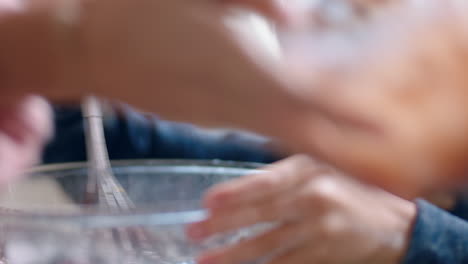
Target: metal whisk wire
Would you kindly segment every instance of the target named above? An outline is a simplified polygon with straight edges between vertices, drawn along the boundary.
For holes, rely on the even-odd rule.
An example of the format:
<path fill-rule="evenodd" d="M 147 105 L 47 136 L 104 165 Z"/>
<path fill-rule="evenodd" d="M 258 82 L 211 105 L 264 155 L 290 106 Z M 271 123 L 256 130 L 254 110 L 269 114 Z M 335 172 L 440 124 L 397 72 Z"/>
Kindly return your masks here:
<path fill-rule="evenodd" d="M 91 96 L 85 99 L 83 106 L 83 114 L 85 119 L 86 127 L 85 134 L 88 159 L 88 179 L 87 192 L 93 194 L 97 194 L 98 201 L 99 205 L 106 206 L 112 209 L 122 209 L 127 210 L 133 208 L 134 205 L 123 188 L 113 174 L 109 159 L 105 140 L 103 124 L 103 115 L 101 109 L 100 103 L 98 98 Z"/>
<path fill-rule="evenodd" d="M 103 121 L 103 116 L 99 99 L 95 97 L 91 96 L 85 99 L 82 106 L 86 127 L 85 132 L 87 153 L 88 157 L 88 179 L 86 193 L 88 197 L 88 202 L 96 202 L 101 206 L 105 207 L 112 210 L 129 210 L 135 207 L 125 190 L 120 184 L 113 173 L 108 154 L 105 139 Z M 150 234 L 140 228 L 115 228 L 111 230 L 111 234 L 103 234 L 108 237 L 112 237 L 116 244 L 124 250 L 129 258 L 123 261 L 124 264 L 134 263 L 137 256 L 137 251 L 136 247 L 140 247 L 141 251 L 147 255 L 152 250 L 149 241 Z"/>

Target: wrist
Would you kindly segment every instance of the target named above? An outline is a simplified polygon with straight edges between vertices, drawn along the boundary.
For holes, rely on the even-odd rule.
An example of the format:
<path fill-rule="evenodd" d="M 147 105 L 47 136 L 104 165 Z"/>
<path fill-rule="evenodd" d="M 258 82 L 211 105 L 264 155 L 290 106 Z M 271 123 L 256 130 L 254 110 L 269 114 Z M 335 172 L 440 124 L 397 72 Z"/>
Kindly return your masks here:
<path fill-rule="evenodd" d="M 377 254 L 381 256 L 376 259 L 380 259 L 379 263 L 394 264 L 400 264 L 404 258 L 409 246 L 413 227 L 417 214 L 417 207 L 415 203 L 400 198 L 396 198 L 400 201 L 389 208 L 394 212 L 390 227 L 389 237 L 385 245 Z"/>

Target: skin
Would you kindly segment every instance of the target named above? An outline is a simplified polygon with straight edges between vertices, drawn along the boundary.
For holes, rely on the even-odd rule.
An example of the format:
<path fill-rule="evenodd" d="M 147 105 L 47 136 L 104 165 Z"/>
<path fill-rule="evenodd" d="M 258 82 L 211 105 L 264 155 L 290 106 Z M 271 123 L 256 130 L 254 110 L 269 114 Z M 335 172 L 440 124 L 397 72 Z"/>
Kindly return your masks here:
<path fill-rule="evenodd" d="M 431 193 L 435 190 L 456 188 L 466 181 L 468 141 L 468 113 L 466 106 L 468 96 L 466 67 L 468 43 L 467 19 L 464 12 L 468 7 L 463 1 L 425 1 L 425 8 L 419 6 L 420 1 L 393 1 L 393 5 L 381 5 L 382 9 L 376 15 L 359 19 L 361 23 L 357 30 L 351 27 L 347 29 L 323 28 L 321 34 L 302 39 L 303 43 L 291 43 L 286 39 L 285 61 L 290 67 L 290 76 L 299 82 L 294 91 L 299 97 L 305 98 L 316 107 L 316 114 L 309 114 L 309 122 L 302 122 L 294 128 L 295 148 L 306 151 L 355 177 L 370 183 L 376 184 L 405 197 L 410 198 Z M 299 30 L 317 28 L 316 24 L 300 24 Z M 333 41 L 323 39 L 331 35 L 338 37 Z"/>
<path fill-rule="evenodd" d="M 329 67 L 331 79 L 325 79 L 327 90 L 314 91 L 313 97 L 322 99 L 317 102 L 328 116 L 315 124 L 308 132 L 315 137 L 320 134 L 322 141 L 313 142 L 328 159 L 364 176 L 371 172 L 388 172 L 387 176 L 404 172 L 398 177 L 388 177 L 385 186 L 395 186 L 411 178 L 413 184 L 434 179 L 437 166 L 446 166 L 448 156 L 452 159 L 464 153 L 447 152 L 447 147 L 456 152 L 465 147 L 461 132 L 453 133 L 454 126 L 463 130 L 463 110 L 455 106 L 466 97 L 460 85 L 463 79 L 445 79 L 452 70 L 451 78 L 457 77 L 458 58 L 448 52 L 454 46 L 447 46 L 454 34 L 445 27 L 431 27 L 425 32 L 421 26 L 426 24 L 410 20 L 424 38 L 417 42 L 401 31 L 389 32 L 402 39 L 402 46 L 397 45 L 393 50 L 385 50 L 386 44 L 378 41 L 370 45 L 378 45 L 380 51 L 390 52 L 390 56 L 368 57 L 366 63 L 344 63 L 338 68 Z M 188 228 L 188 235 L 195 240 L 201 240 L 215 234 L 263 222 L 278 222 L 278 227 L 262 235 L 226 248 L 217 249 L 204 253 L 199 259 L 200 264 L 223 263 L 241 263 L 254 260 L 274 252 L 280 252 L 267 263 L 400 263 L 409 242 L 411 227 L 416 215 L 415 204 L 376 188 L 354 181 L 306 157 L 295 157 L 267 168 L 267 173 L 249 176 L 216 186 L 206 195 L 205 207 L 210 210 L 210 218 Z M 436 68 L 433 76 L 422 73 L 415 74 L 408 69 L 418 66 L 423 61 Z M 426 91 L 427 87 L 435 88 L 439 79 L 449 82 L 444 91 L 449 94 L 441 101 L 437 90 Z M 448 209 L 453 206 L 453 197 L 444 195 L 432 197 Z M 435 161 L 436 167 L 426 169 L 417 163 Z M 354 76 L 348 73 L 350 65 L 357 68 Z M 365 93 L 352 93 L 347 91 L 360 89 Z M 344 83 L 336 82 L 337 76 L 344 78 Z M 444 151 L 438 156 L 431 156 L 438 151 Z M 422 98 L 410 100 L 409 95 Z M 440 113 L 446 120 L 437 119 Z M 388 78 L 402 82 L 388 82 Z M 343 83 L 353 84 L 348 89 Z M 359 74 L 362 69 L 368 75 Z M 414 89 L 405 92 L 404 87 Z M 443 41 L 434 42 L 435 38 Z"/>
<path fill-rule="evenodd" d="M 322 51 L 320 35 L 313 42 L 306 56 L 288 56 L 295 53 L 287 50 L 282 61 L 272 61 L 237 37 L 223 22 L 231 1 L 130 0 L 76 1 L 81 10 L 79 19 L 62 15 L 64 1 L 50 0 L 25 1 L 24 6 L 10 8 L 0 19 L 0 85 L 2 89 L 2 105 L 14 101 L 26 94 L 38 93 L 57 101 L 76 100 L 89 93 L 125 101 L 145 111 L 156 112 L 168 118 L 202 124 L 249 129 L 281 140 L 295 152 L 307 152 L 360 179 L 380 186 L 406 197 L 413 197 L 436 188 L 448 188 L 463 180 L 468 169 L 465 160 L 468 149 L 468 113 L 465 106 L 468 99 L 466 72 L 467 22 L 461 8 L 451 6 L 461 1 L 432 1 L 436 8 L 422 9 L 408 1 L 402 1 L 383 15 L 365 21 L 367 35 L 355 38 L 343 37 L 344 43 L 335 43 L 341 51 L 330 61 Z M 286 29 L 294 15 L 280 2 L 251 0 L 238 2 L 278 18 Z"/>
<path fill-rule="evenodd" d="M 257 47 L 253 47 L 223 22 L 230 14 L 229 5 L 223 1 L 175 1 L 159 0 L 77 1 L 81 16 L 77 19 L 58 19 L 56 13 L 62 9 L 61 0 L 36 0 L 20 9 L 3 16 L 0 26 L 0 53 L 2 88 L 9 97 L 20 96 L 26 93 L 39 93 L 54 101 L 78 100 L 85 94 L 93 93 L 100 96 L 124 101 L 144 111 L 155 112 L 169 119 L 194 122 L 204 125 L 223 126 L 232 126 L 260 131 L 272 131 L 276 125 L 275 116 L 289 116 L 306 106 L 283 89 L 289 85 L 287 80 L 276 77 L 279 70 L 267 55 Z M 284 110 L 272 115 L 270 110 L 273 105 Z M 34 47 L 29 43 L 37 43 Z"/>
<path fill-rule="evenodd" d="M 262 235 L 239 242 L 235 245 L 206 252 L 200 257 L 197 263 L 204 264 L 229 264 L 246 263 L 268 255 L 272 252 L 281 252 L 266 263 L 271 264 L 289 263 L 366 264 L 380 263 L 385 264 L 396 264 L 400 262 L 408 246 L 412 224 L 416 216 L 416 209 L 413 203 L 395 196 L 380 189 L 360 183 L 306 156 L 296 156 L 267 167 L 265 173 L 246 176 L 215 187 L 206 195 L 205 204 L 210 211 L 210 215 L 207 220 L 190 226 L 187 232 L 192 239 L 201 240 L 218 233 L 265 222 L 274 222 L 280 224 Z"/>
<path fill-rule="evenodd" d="M 52 101 L 60 102 L 79 101 L 83 95 L 92 94 L 112 99 L 123 100 L 145 111 L 156 112 L 168 118 L 195 122 L 199 124 L 248 128 L 259 131 L 273 130 L 275 116 L 287 116 L 301 109 L 294 99 L 282 90 L 283 81 L 274 77 L 274 70 L 267 70 L 262 65 L 269 61 L 269 56 L 260 52 L 253 53 L 242 40 L 224 21 L 229 14 L 228 3 L 221 1 L 112 0 L 92 1 L 35 0 L 31 1 L 0 0 L 0 83 L 1 91 L 0 106 L 1 124 L 0 155 L 1 185 L 15 177 L 28 167 L 34 164 L 51 128 L 49 114 L 45 105 L 30 98 L 29 94 L 40 94 Z M 75 3 L 80 15 L 76 17 L 67 13 L 69 3 Z M 285 110 L 275 115 L 265 110 L 274 105 Z M 243 6 L 252 6 L 248 1 Z"/>
<path fill-rule="evenodd" d="M 221 47 L 233 46 L 232 38 L 222 34 L 212 42 L 225 44 L 211 48 L 213 63 L 222 55 L 229 64 L 219 67 L 222 78 L 198 78 L 212 71 L 211 67 L 192 67 L 191 75 L 178 79 L 172 76 L 180 76 L 181 63 L 163 55 L 170 54 L 169 49 L 146 67 L 151 71 L 162 68 L 169 69 L 162 83 L 170 87 L 181 87 L 164 96 L 158 93 L 158 97 L 171 104 L 158 104 L 157 111 L 172 117 L 174 106 L 180 116 L 190 116 L 189 121 L 208 122 L 207 117 L 279 138 L 294 150 L 309 152 L 354 176 L 409 198 L 437 188 L 451 188 L 453 183 L 463 180 L 467 169 L 465 159 L 468 148 L 468 113 L 465 108 L 468 92 L 466 87 L 464 50 L 468 45 L 464 29 L 465 19 L 449 4 L 434 1 L 441 6 L 414 18 L 421 8 L 410 3 L 392 6 L 387 13 L 367 20 L 368 36 L 356 39 L 344 38 L 353 56 L 339 55 L 335 64 L 312 57 L 306 63 L 295 57 L 288 58 L 289 52 L 285 50 L 285 60 L 278 64 L 261 57 L 253 57 L 241 44 L 228 52 Z M 127 68 L 110 70 L 114 73 L 102 87 L 111 87 L 116 76 L 123 76 L 117 83 L 130 85 L 135 82 L 152 83 L 151 74 L 142 73 L 140 60 L 134 61 L 133 57 L 122 57 L 122 62 L 137 63 L 133 68 L 139 71 L 128 75 Z M 207 56 L 201 48 L 198 53 L 180 54 L 184 65 L 206 60 Z M 206 28 L 198 28 L 197 36 L 190 35 L 191 47 L 203 47 L 209 34 L 204 35 Z M 130 97 L 113 92 L 114 96 L 135 104 L 154 105 L 153 100 L 146 102 L 139 92 Z M 198 8 L 172 3 L 159 3 L 158 10 L 172 8 L 193 14 Z M 200 93 L 200 89 L 187 89 L 179 80 L 192 80 L 189 85 L 201 87 L 219 87 L 216 83 L 223 83 L 222 89 Z M 128 54 L 118 49 L 105 58 L 106 51 L 97 53 L 92 58 L 104 57 L 103 62 L 113 61 L 116 54 Z M 175 41 L 167 42 L 167 47 L 184 48 L 173 43 L 187 43 L 189 39 L 179 38 Z M 215 109 L 205 102 L 222 101 L 224 106 Z M 206 13 L 202 13 L 209 21 L 197 21 L 216 25 Z M 402 17 L 398 24 L 393 23 L 395 16 Z M 96 74 L 102 82 L 106 73 Z M 152 44 L 165 47 L 164 42 L 159 41 Z M 194 22 L 189 15 L 186 27 Z M 99 60 L 90 65 L 102 65 Z M 135 40 L 135 48 L 142 42 Z M 144 9 L 151 9 L 152 2 Z M 188 105 L 189 112 L 182 111 Z M 275 10 L 271 7 L 260 10 Z M 220 32 L 229 32 L 220 27 Z M 285 8 L 279 4 L 273 7 Z M 106 17 L 120 17 L 119 14 Z M 414 39 L 415 31 L 419 40 Z M 235 76 L 247 76 L 240 79 Z M 171 98 L 178 98 L 176 103 Z"/>
<path fill-rule="evenodd" d="M 43 145 L 51 135 L 51 129 L 52 125 L 50 121 L 51 111 L 48 105 L 43 99 L 36 97 L 26 97 L 17 102 L 13 103 L 9 106 L 0 107 L 0 169 L 1 173 L 0 178 L 0 187 L 13 180 L 18 178 L 24 170 L 37 163 L 40 158 Z"/>

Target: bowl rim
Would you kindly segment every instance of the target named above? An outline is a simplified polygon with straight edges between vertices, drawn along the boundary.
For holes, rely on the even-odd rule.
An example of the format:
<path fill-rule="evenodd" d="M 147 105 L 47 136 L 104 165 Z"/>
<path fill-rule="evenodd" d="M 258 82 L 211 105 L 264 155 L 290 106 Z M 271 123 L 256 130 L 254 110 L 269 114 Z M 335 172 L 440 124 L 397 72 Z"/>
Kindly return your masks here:
<path fill-rule="evenodd" d="M 54 227 L 63 226 L 68 228 L 72 226 L 83 228 L 101 228 L 133 226 L 144 226 L 177 225 L 186 224 L 201 221 L 206 218 L 207 212 L 203 209 L 187 211 L 169 212 L 154 212 L 154 208 L 147 206 L 138 207 L 132 210 L 122 211 L 104 211 L 100 208 L 91 206 L 88 208 L 80 208 L 79 212 L 62 210 L 60 212 L 51 210 L 39 213 L 33 212 L 15 212 L 14 209 L 5 208 L 7 212 L 0 212 L 0 225 L 7 223 L 12 223 L 22 225 L 33 226 Z M 127 159 L 123 160 L 111 160 L 111 165 L 115 167 L 122 167 L 134 165 L 139 165 L 169 167 L 193 166 L 208 167 L 217 167 L 245 169 L 253 173 L 260 172 L 259 168 L 265 165 L 261 163 L 232 161 L 228 161 L 215 159 L 211 160 L 179 159 Z M 58 163 L 42 165 L 37 166 L 28 170 L 27 175 L 38 175 L 59 170 L 64 170 L 83 169 L 87 167 L 87 161 L 77 162 Z"/>
<path fill-rule="evenodd" d="M 117 167 L 133 165 L 141 165 L 166 166 L 194 166 L 217 167 L 224 167 L 256 170 L 261 167 L 267 165 L 263 163 L 247 162 L 223 160 L 217 159 L 118 159 L 116 160 L 111 160 L 111 165 Z M 89 162 L 86 161 L 81 161 L 77 162 L 54 163 L 35 166 L 27 171 L 27 174 L 45 173 L 50 171 L 70 169 L 76 169 L 85 168 Z"/>

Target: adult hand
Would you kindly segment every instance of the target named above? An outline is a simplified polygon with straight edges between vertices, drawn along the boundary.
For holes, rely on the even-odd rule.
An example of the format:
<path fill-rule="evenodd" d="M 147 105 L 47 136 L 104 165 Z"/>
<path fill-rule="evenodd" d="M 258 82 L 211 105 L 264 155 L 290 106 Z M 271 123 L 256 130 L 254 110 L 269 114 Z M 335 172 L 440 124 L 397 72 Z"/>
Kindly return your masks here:
<path fill-rule="evenodd" d="M 401 195 L 412 197 L 433 189 L 452 187 L 466 178 L 468 149 L 468 112 L 466 108 L 468 97 L 466 66 L 468 44 L 467 21 L 465 13 L 468 8 L 464 1 L 430 1 L 395 1 L 376 15 L 347 28 L 323 30 L 318 34 L 308 34 L 306 29 L 304 34 L 288 39 L 291 35 L 283 34 L 286 47 L 284 58 L 286 66 L 283 75 L 295 80 L 297 84 L 293 92 L 317 108 L 315 113 L 308 112 L 296 115 L 296 122 L 290 124 L 280 137 L 303 151 L 308 151 L 352 175 L 384 187 Z"/>
<path fill-rule="evenodd" d="M 47 103 L 38 97 L 31 96 L 21 99 L 14 103 L 8 103 L 2 102 L 0 109 L 0 188 L 6 183 L 13 180 L 22 174 L 24 170 L 33 165 L 39 161 L 43 145 L 51 135 L 51 112 Z"/>
<path fill-rule="evenodd" d="M 228 247 L 206 252 L 199 259 L 199 264 L 231 264 L 246 263 L 269 255 L 274 252 L 278 253 L 267 264 L 293 264 L 313 263 L 346 264 L 358 263 L 363 264 L 398 264 L 404 254 L 410 240 L 410 230 L 416 214 L 416 209 L 414 204 L 379 189 L 362 184 L 316 162 L 309 157 L 297 156 L 267 167 L 265 173 L 246 176 L 214 187 L 206 196 L 205 205 L 211 211 L 208 220 L 189 226 L 188 233 L 193 239 L 200 240 L 217 233 L 266 222 L 277 222 L 279 226 L 258 236 Z"/>

